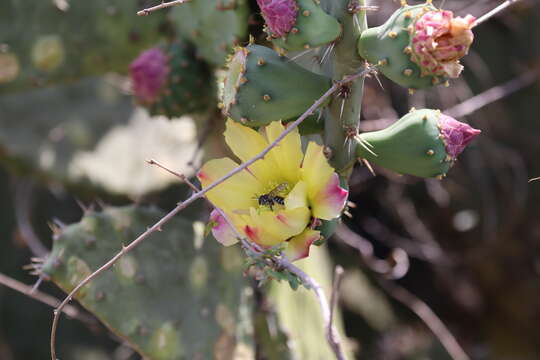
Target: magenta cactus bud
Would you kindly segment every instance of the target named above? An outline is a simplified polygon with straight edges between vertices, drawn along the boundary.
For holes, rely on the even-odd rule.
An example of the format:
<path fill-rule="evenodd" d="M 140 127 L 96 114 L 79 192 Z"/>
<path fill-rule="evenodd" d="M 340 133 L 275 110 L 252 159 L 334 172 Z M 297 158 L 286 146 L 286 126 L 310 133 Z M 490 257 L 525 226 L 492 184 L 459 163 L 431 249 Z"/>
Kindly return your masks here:
<path fill-rule="evenodd" d="M 139 103 L 144 104 L 151 104 L 155 102 L 159 99 L 162 88 L 165 83 L 170 70 L 169 68 L 167 55 L 159 48 L 152 48 L 141 53 L 129 66 L 129 71 L 133 86 L 133 92 Z"/>
<path fill-rule="evenodd" d="M 459 63 L 459 59 L 467 54 L 470 47 L 473 41 L 474 36 L 471 30 L 476 20 L 472 15 L 468 15 L 464 18 L 458 17 L 454 18 L 452 11 L 428 11 L 419 18 L 414 25 L 414 34 L 412 40 L 412 53 L 411 60 L 418 64 L 425 74 L 457 78 L 463 69 L 463 66 Z"/>
<path fill-rule="evenodd" d="M 256 0 L 259 6 L 263 17 L 273 36 L 280 37 L 285 36 L 292 28 L 295 24 L 298 10 L 297 3 L 293 0 Z"/>
<path fill-rule="evenodd" d="M 447 155 L 453 159 L 456 159 L 457 157 L 474 138 L 481 133 L 482 130 L 476 129 L 465 123 L 459 121 L 449 116 L 442 114 L 440 114 L 438 125 L 441 137 L 444 143 Z"/>

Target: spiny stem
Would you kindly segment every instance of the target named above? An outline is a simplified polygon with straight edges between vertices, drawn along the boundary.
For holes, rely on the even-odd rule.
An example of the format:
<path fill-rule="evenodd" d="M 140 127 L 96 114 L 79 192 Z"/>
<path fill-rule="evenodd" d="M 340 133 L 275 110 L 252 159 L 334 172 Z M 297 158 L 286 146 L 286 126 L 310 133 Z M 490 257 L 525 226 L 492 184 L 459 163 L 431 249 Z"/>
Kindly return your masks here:
<path fill-rule="evenodd" d="M 497 14 L 501 12 L 510 6 L 516 3 L 521 0 L 507 0 L 495 8 L 478 18 L 474 24 L 473 27 L 475 27 L 481 24 Z"/>
<path fill-rule="evenodd" d="M 62 310 L 80 289 L 96 277 L 113 266 L 120 258 L 132 250 L 153 233 L 157 231 L 161 231 L 162 227 L 167 223 L 177 214 L 196 200 L 203 197 L 208 192 L 236 174 L 242 171 L 257 161 L 264 158 L 269 151 L 273 148 L 291 132 L 296 128 L 324 102 L 330 96 L 342 86 L 368 74 L 373 71 L 373 68 L 368 68 L 358 73 L 349 76 L 340 81 L 335 82 L 321 97 L 296 120 L 288 125 L 286 129 L 270 144 L 254 157 L 248 161 L 243 163 L 204 189 L 192 194 L 189 198 L 179 204 L 166 215 L 119 252 L 107 262 L 79 283 L 66 297 L 54 311 L 53 323 L 51 329 L 51 339 L 50 344 L 52 360 L 57 360 L 55 347 L 56 333 L 60 316 Z M 317 291 L 317 283 L 310 284 L 309 277 L 299 269 L 291 264 L 291 269 L 304 281 L 312 286 L 320 299 L 320 295 Z M 323 308 L 322 300 L 319 300 L 322 308 Z"/>
<path fill-rule="evenodd" d="M 159 5 L 141 10 L 137 12 L 138 17 L 139 16 L 144 16 L 148 15 L 152 12 L 162 9 L 182 4 L 190 1 L 192 0 L 176 0 L 168 2 L 163 2 Z"/>

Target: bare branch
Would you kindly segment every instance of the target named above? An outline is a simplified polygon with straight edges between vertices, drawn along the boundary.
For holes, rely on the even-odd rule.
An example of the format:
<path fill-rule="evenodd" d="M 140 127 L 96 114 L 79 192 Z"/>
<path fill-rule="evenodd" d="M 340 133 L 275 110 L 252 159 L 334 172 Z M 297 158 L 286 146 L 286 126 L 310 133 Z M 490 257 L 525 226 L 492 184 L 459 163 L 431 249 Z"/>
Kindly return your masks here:
<path fill-rule="evenodd" d="M 489 89 L 461 103 L 456 105 L 449 109 L 442 111 L 448 115 L 457 118 L 471 114 L 485 106 L 508 96 L 515 92 L 532 84 L 537 80 L 539 73 L 535 70 L 530 70 L 507 82 Z"/>
<path fill-rule="evenodd" d="M 163 2 L 159 5 L 153 7 L 147 8 L 137 12 L 138 17 L 139 16 L 144 16 L 148 15 L 152 12 L 162 9 L 182 4 L 190 1 L 192 0 L 175 0 L 173 1 L 167 2 Z"/>
<path fill-rule="evenodd" d="M 470 360 L 469 356 L 468 356 L 459 344 L 456 339 L 441 320 L 426 303 L 404 288 L 388 280 L 378 277 L 379 284 L 394 298 L 406 306 L 418 316 L 428 327 L 439 340 L 453 360 Z"/>
<path fill-rule="evenodd" d="M 507 0 L 495 8 L 483 15 L 477 19 L 473 26 L 475 27 L 490 19 L 492 17 L 496 15 L 504 10 L 510 6 L 516 3 L 521 0 Z"/>
<path fill-rule="evenodd" d="M 0 272 L 0 284 L 5 286 L 20 293 L 36 300 L 52 307 L 58 306 L 61 302 L 60 300 L 52 296 L 39 291 L 33 291 L 33 287 L 25 284 L 5 275 Z M 81 320 L 85 322 L 93 322 L 92 318 L 86 316 L 79 311 L 76 307 L 68 305 L 62 310 L 65 314 L 72 318 Z"/>
<path fill-rule="evenodd" d="M 51 329 L 51 359 L 56 360 L 56 352 L 55 348 L 56 334 L 61 311 L 80 289 L 96 277 L 113 266 L 120 258 L 136 247 L 153 233 L 158 231 L 176 215 L 196 200 L 203 197 L 208 192 L 231 177 L 245 169 L 257 161 L 264 158 L 268 152 L 272 149 L 320 106 L 335 92 L 342 86 L 366 75 L 374 71 L 375 67 L 366 67 L 363 71 L 349 76 L 340 81 L 336 81 L 323 95 L 296 120 L 288 125 L 286 129 L 270 144 L 257 155 L 251 159 L 243 163 L 204 189 L 193 194 L 187 199 L 179 204 L 166 215 L 129 244 L 125 247 L 106 263 L 84 279 L 70 292 L 62 302 L 54 311 L 53 323 Z M 312 286 L 318 297 L 323 310 L 323 316 L 325 319 L 329 318 L 329 307 L 323 292 L 320 286 L 310 278 L 301 270 L 290 263 L 289 271 L 293 272 L 303 281 Z"/>
<path fill-rule="evenodd" d="M 342 349 L 341 350 L 340 340 L 336 331 L 333 325 L 334 315 L 338 300 L 339 294 L 339 290 L 344 273 L 344 269 L 338 265 L 335 269 L 334 274 L 334 278 L 332 291 L 330 301 L 330 315 L 325 327 L 326 332 L 327 336 L 329 342 L 332 347 L 335 354 L 338 359 L 342 358 L 345 359 Z"/>

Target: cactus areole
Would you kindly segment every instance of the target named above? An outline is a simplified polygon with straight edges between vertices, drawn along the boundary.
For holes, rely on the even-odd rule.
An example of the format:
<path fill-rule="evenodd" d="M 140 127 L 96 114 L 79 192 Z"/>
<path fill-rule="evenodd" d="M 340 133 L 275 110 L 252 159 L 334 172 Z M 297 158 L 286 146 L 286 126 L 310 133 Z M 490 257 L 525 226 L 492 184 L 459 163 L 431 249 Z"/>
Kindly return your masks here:
<path fill-rule="evenodd" d="M 361 145 L 357 147 L 357 155 L 371 162 L 402 174 L 408 174 L 423 177 L 444 177 L 455 161 L 457 157 L 464 149 L 481 131 L 473 128 L 467 124 L 458 121 L 436 110 L 423 109 L 421 110 L 413 110 L 386 129 L 360 134 L 359 139 Z"/>
<path fill-rule="evenodd" d="M 358 42 L 358 50 L 360 55 L 368 61 L 379 66 L 379 70 L 387 77 L 400 85 L 413 89 L 426 88 L 443 82 L 450 78 L 457 78 L 464 67 L 458 62 L 460 58 L 467 54 L 474 37 L 471 29 L 476 19 L 471 14 L 463 18 L 459 17 L 454 18 L 452 11 L 439 10 L 428 3 L 419 5 L 411 6 L 406 5 L 397 10 L 383 25 L 369 29 L 363 32 Z"/>

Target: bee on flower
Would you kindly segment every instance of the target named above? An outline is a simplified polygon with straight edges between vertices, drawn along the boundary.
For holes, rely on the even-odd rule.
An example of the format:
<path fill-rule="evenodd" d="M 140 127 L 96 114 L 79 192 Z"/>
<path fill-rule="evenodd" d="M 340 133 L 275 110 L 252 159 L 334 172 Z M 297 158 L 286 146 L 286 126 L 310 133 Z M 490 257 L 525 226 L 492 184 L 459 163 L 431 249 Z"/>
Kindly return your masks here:
<path fill-rule="evenodd" d="M 323 153 L 323 147 L 313 142 L 309 142 L 304 155 L 299 134 L 296 128 L 290 133 L 262 159 L 222 183 L 207 193 L 208 199 L 225 213 L 238 232 L 245 236 L 248 240 L 264 247 L 270 247 L 287 242 L 285 253 L 291 261 L 297 260 L 308 256 L 311 244 L 321 238 L 320 232 L 310 226 L 322 220 L 332 220 L 340 216 L 349 192 L 340 186 L 339 176 L 329 164 Z M 226 124 L 225 141 L 241 162 L 245 162 L 258 154 L 281 134 L 285 128 L 280 122 L 274 122 L 259 131 L 244 126 L 229 119 Z M 221 158 L 208 161 L 197 174 L 203 188 L 208 186 L 238 166 L 239 163 L 229 158 Z M 213 225 L 212 232 L 217 241 L 226 246 L 234 245 L 238 240 L 234 232 L 220 214 L 214 209 L 210 218 Z"/>

